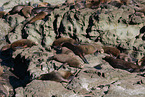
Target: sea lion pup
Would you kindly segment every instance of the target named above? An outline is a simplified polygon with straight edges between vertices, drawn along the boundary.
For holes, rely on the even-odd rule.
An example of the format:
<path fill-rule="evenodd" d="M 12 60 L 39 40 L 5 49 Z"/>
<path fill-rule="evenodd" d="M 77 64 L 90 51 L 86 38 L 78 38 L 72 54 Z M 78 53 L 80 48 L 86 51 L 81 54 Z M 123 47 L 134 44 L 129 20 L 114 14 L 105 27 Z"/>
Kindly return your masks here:
<path fill-rule="evenodd" d="M 71 67 L 79 68 L 82 69 L 84 67 L 82 63 L 75 57 L 70 55 L 64 54 L 57 54 L 49 58 L 49 60 L 55 60 L 59 62 L 64 63 L 63 65 L 66 65 L 67 64 Z"/>
<path fill-rule="evenodd" d="M 104 52 L 105 53 L 113 55 L 114 57 L 118 57 L 120 54 L 120 50 L 114 47 L 105 46 L 101 47 L 103 48 Z"/>
<path fill-rule="evenodd" d="M 33 8 L 34 7 L 29 6 L 25 6 L 24 9 L 23 7 L 21 11 L 24 16 L 24 17 L 29 18 L 31 14 L 31 12 Z"/>
<path fill-rule="evenodd" d="M 49 73 L 40 75 L 41 76 L 35 79 L 44 80 L 50 80 L 58 82 L 67 82 L 67 83 L 73 78 L 73 74 L 71 72 L 62 70 L 56 71 L 56 70 Z"/>
<path fill-rule="evenodd" d="M 12 10 L 11 9 L 8 13 L 8 15 L 12 15 L 18 13 L 23 9 L 21 8 L 23 8 L 27 5 L 17 5 L 13 7 Z"/>
<path fill-rule="evenodd" d="M 1 51 L 4 51 L 8 49 L 11 49 L 15 51 L 17 49 L 22 48 L 31 47 L 35 45 L 36 45 L 38 44 L 32 41 L 33 40 L 25 39 L 20 39 L 22 40 L 18 40 L 14 42 L 11 44 L 5 45 L 7 46 L 2 47 Z"/>
<path fill-rule="evenodd" d="M 66 47 L 70 49 L 71 50 L 82 59 L 85 63 L 89 64 L 85 57 L 83 56 L 87 54 L 92 54 L 96 52 L 96 51 L 100 51 L 102 54 L 103 50 L 102 47 L 98 44 L 94 43 L 90 44 L 86 44 L 76 45 L 69 43 L 65 42 L 67 43 L 62 43 L 61 45 L 62 47 Z"/>
<path fill-rule="evenodd" d="M 110 56 L 106 56 L 105 58 L 102 58 L 109 63 L 113 68 L 117 68 L 126 70 L 130 72 L 138 72 L 142 70 L 142 67 L 141 67 L 130 62 L 125 61 L 120 59 L 116 59 Z"/>
<path fill-rule="evenodd" d="M 75 40 L 71 38 L 61 37 L 63 38 L 59 38 L 54 41 L 52 45 L 52 48 L 56 48 L 61 45 L 61 44 L 66 42 L 69 43 L 73 44 L 77 44 L 79 43 Z"/>

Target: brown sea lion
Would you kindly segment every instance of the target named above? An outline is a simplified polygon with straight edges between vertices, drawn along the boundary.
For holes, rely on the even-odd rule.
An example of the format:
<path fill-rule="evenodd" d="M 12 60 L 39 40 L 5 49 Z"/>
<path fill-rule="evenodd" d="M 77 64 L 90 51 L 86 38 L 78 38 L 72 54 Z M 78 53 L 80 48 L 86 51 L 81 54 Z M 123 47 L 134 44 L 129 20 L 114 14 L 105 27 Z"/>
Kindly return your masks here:
<path fill-rule="evenodd" d="M 66 0 L 66 3 L 69 4 L 75 4 L 75 0 Z M 76 1 L 77 3 L 77 0 Z"/>
<path fill-rule="evenodd" d="M 109 63 L 113 68 L 117 68 L 126 70 L 130 72 L 137 72 L 141 71 L 142 68 L 141 67 L 130 62 L 125 61 L 120 59 L 116 59 L 110 56 L 106 56 L 105 58 L 102 58 Z"/>
<path fill-rule="evenodd" d="M 55 60 L 59 62 L 67 64 L 71 67 L 80 68 L 80 69 L 84 67 L 82 63 L 75 57 L 70 55 L 64 54 L 57 54 L 53 56 L 49 59 L 51 60 Z"/>
<path fill-rule="evenodd" d="M 3 73 L 4 68 L 0 65 L 0 77 L 4 72 Z"/>
<path fill-rule="evenodd" d="M 25 6 L 24 9 L 23 7 L 21 11 L 22 13 L 26 18 L 30 17 L 32 9 L 34 8 L 30 6 Z"/>
<path fill-rule="evenodd" d="M 35 22 L 35 21 L 44 19 L 48 14 L 47 12 L 41 12 L 39 13 L 35 16 L 29 21 L 28 20 L 27 24 L 30 23 L 30 24 Z"/>
<path fill-rule="evenodd" d="M 40 75 L 41 76 L 36 79 L 43 80 L 50 80 L 58 82 L 69 82 L 73 76 L 73 74 L 71 72 L 62 70 L 58 70 L 60 71 L 53 71 L 49 73 Z"/>
<path fill-rule="evenodd" d="M 105 53 L 110 54 L 116 57 L 118 57 L 120 53 L 120 50 L 114 47 L 106 46 L 101 47 L 103 48 L 104 52 Z"/>
<path fill-rule="evenodd" d="M 34 14 L 37 14 L 41 12 L 47 12 L 47 14 L 50 14 L 55 8 L 59 8 L 57 6 L 55 7 L 48 6 L 50 7 L 37 7 L 32 9 L 31 17 L 32 16 L 34 16 Z"/>
<path fill-rule="evenodd" d="M 31 46 L 36 45 L 38 44 L 32 41 L 33 40 L 25 39 L 20 39 L 22 40 L 18 40 L 14 42 L 11 44 L 5 45 L 7 46 L 2 47 L 1 51 L 6 51 L 4 50 L 10 49 L 15 50 L 20 48 L 33 47 Z"/>
<path fill-rule="evenodd" d="M 61 47 L 61 49 L 57 50 L 56 48 L 56 54 L 74 54 L 75 55 L 72 50 L 71 50 L 66 47 Z"/>
<path fill-rule="evenodd" d="M 23 32 L 27 24 L 31 24 L 37 21 L 38 20 L 40 20 L 45 19 L 48 14 L 47 12 L 41 12 L 39 13 L 28 21 L 28 22 L 25 23 L 22 28 L 22 30 Z"/>
<path fill-rule="evenodd" d="M 130 1 L 131 0 L 115 0 L 119 2 L 120 2 L 120 3 L 125 5 L 129 5 Z"/>
<path fill-rule="evenodd" d="M 142 58 L 138 60 L 138 64 L 141 66 L 145 66 L 145 56 L 142 57 Z"/>
<path fill-rule="evenodd" d="M 54 46 L 54 48 L 61 45 L 61 44 L 66 42 L 69 43 L 73 44 L 77 44 L 79 43 L 75 40 L 71 38 L 61 37 L 63 38 L 59 38 L 54 41 L 52 45 L 52 49 Z"/>
<path fill-rule="evenodd" d="M 16 41 L 11 44 L 11 48 L 14 50 L 19 49 L 17 48 L 22 48 L 31 47 L 35 45 L 36 45 L 38 44 L 32 41 L 33 40 L 26 39 L 22 39 L 17 41 Z"/>
<path fill-rule="evenodd" d="M 69 43 L 62 43 L 61 45 L 62 47 L 66 47 L 70 49 L 71 50 L 82 59 L 85 63 L 89 64 L 85 57 L 83 56 L 87 54 L 92 54 L 96 52 L 97 51 L 103 52 L 103 51 L 102 47 L 98 44 L 94 43 L 90 44 L 86 44 L 76 45 Z"/>
<path fill-rule="evenodd" d="M 38 7 L 46 7 L 52 5 L 47 2 L 40 2 L 39 4 L 38 2 Z"/>
<path fill-rule="evenodd" d="M 17 5 L 13 7 L 12 10 L 11 9 L 8 13 L 8 15 L 12 15 L 18 13 L 23 9 L 21 8 L 23 8 L 27 5 Z"/>
<path fill-rule="evenodd" d="M 99 7 L 101 3 L 104 3 L 104 0 L 86 0 L 86 7 L 89 8 L 95 8 Z"/>
<path fill-rule="evenodd" d="M 0 18 L 3 18 L 7 13 L 4 11 L 0 11 Z"/>
<path fill-rule="evenodd" d="M 108 4 L 109 3 L 118 7 L 119 7 L 124 4 L 124 5 L 128 5 L 129 4 L 129 0 L 86 0 L 86 7 L 89 8 L 96 8 L 100 7 L 101 4 Z"/>

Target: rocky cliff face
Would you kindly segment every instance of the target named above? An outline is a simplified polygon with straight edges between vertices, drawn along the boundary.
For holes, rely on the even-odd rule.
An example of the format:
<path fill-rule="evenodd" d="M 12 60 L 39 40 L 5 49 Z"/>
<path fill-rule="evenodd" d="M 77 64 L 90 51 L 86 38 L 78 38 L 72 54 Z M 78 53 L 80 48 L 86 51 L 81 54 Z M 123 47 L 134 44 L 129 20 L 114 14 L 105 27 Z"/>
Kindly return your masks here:
<path fill-rule="evenodd" d="M 144 56 L 145 52 L 145 48 L 144 43 L 145 37 L 144 33 L 145 29 L 145 20 L 144 11 L 139 9 L 144 9 L 145 0 L 130 0 L 130 3 L 127 5 L 122 5 L 119 7 L 107 3 L 100 5 L 100 7 L 92 9 L 91 8 L 75 9 L 73 5 L 60 5 L 66 1 L 64 0 L 44 0 L 53 5 L 58 5 L 59 3 L 59 8 L 55 8 L 50 15 L 43 20 L 38 20 L 31 24 L 25 25 L 26 22 L 30 20 L 30 18 L 26 18 L 20 14 L 9 15 L 5 18 L 0 18 L 0 48 L 7 44 L 13 43 L 15 41 L 25 38 L 30 39 L 39 44 L 30 48 L 19 49 L 13 52 L 9 51 L 1 52 L 0 57 L 2 60 L 1 65 L 5 66 L 5 71 L 9 72 L 9 68 L 11 68 L 11 71 L 17 78 L 10 79 L 9 81 L 12 87 L 8 87 L 11 89 L 13 87 L 16 97 L 30 97 L 34 96 L 43 97 L 81 97 L 88 96 L 93 97 L 109 97 L 113 96 L 124 97 L 145 97 L 145 85 L 144 72 L 131 73 L 124 70 L 118 69 L 113 68 L 109 63 L 102 59 L 107 55 L 103 53 L 95 55 L 91 54 L 85 56 L 89 63 L 90 64 L 84 64 L 82 60 L 77 56 L 75 57 L 85 66 L 80 71 L 74 78 L 70 83 L 61 83 L 53 81 L 48 81 L 37 80 L 36 78 L 40 76 L 41 74 L 48 73 L 55 70 L 54 66 L 58 67 L 63 64 L 54 60 L 49 60 L 49 58 L 53 56 L 55 52 L 51 47 L 53 41 L 57 38 L 63 37 L 72 38 L 82 43 L 91 43 L 98 42 L 102 45 L 115 47 L 119 49 L 123 53 L 128 54 L 126 55 L 131 56 L 131 60 L 126 61 L 135 61 L 140 59 Z M 43 0 L 30 0 L 30 4 L 28 0 L 3 0 L 0 2 L 1 10 L 8 12 L 12 9 L 13 6 L 20 4 L 28 4 L 32 6 L 41 2 Z M 63 70 L 71 71 L 73 73 L 80 70 L 67 65 Z M 2 77 L 2 79 L 9 79 L 9 77 L 5 78 Z M 13 76 L 12 74 L 8 74 L 9 76 Z M 25 28 L 23 30 L 24 24 Z"/>

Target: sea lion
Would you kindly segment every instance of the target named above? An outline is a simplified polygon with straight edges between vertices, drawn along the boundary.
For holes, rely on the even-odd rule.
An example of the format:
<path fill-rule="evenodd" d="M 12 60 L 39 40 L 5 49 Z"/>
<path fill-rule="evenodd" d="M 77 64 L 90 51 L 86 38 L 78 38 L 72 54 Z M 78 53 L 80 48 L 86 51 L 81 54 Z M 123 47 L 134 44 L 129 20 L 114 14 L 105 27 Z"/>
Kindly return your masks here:
<path fill-rule="evenodd" d="M 57 54 L 48 59 L 51 60 L 55 60 L 62 63 L 67 64 L 71 67 L 80 68 L 80 69 L 84 67 L 82 63 L 75 57 L 70 55 L 64 54 Z"/>
<path fill-rule="evenodd" d="M 58 7 L 54 7 L 48 6 L 50 7 L 37 7 L 32 9 L 31 16 L 34 16 L 34 14 L 37 14 L 41 12 L 47 12 L 47 14 L 50 14 L 55 8 L 59 8 Z"/>
<path fill-rule="evenodd" d="M 40 20 L 45 19 L 48 14 L 47 12 L 43 12 L 43 11 L 39 13 L 28 21 L 23 25 L 22 30 L 22 32 L 25 28 L 27 24 L 31 24 L 37 21 L 38 20 Z"/>
<path fill-rule="evenodd" d="M 35 16 L 29 21 L 28 21 L 25 25 L 29 23 L 30 23 L 30 24 L 35 22 L 35 21 L 44 19 L 48 14 L 48 12 L 45 12 L 43 11 L 39 13 Z"/>
<path fill-rule="evenodd" d="M 66 0 L 66 4 L 70 4 L 68 5 L 72 4 L 75 4 L 75 0 Z M 77 3 L 77 0 L 76 1 Z"/>
<path fill-rule="evenodd" d="M 56 54 L 65 54 L 75 56 L 74 52 L 66 47 L 61 47 L 61 49 L 56 49 Z"/>
<path fill-rule="evenodd" d="M 38 2 L 38 7 L 45 7 L 50 6 L 52 5 L 47 2 L 40 2 L 39 4 Z"/>
<path fill-rule="evenodd" d="M 83 56 L 87 54 L 92 54 L 96 52 L 97 51 L 103 52 L 103 51 L 102 47 L 98 44 L 94 43 L 90 44 L 84 44 L 76 45 L 69 43 L 65 42 L 67 43 L 62 43 L 61 45 L 62 47 L 66 47 L 70 49 L 71 50 L 82 59 L 85 63 L 89 64 L 85 57 Z"/>
<path fill-rule="evenodd" d="M 35 45 L 36 45 L 38 44 L 32 41 L 33 40 L 25 39 L 20 39 L 22 40 L 18 40 L 14 42 L 11 44 L 5 45 L 7 46 L 2 47 L 1 51 L 4 51 L 8 49 L 11 49 L 15 51 L 17 49 L 22 48 L 31 47 Z"/>
<path fill-rule="evenodd" d="M 120 50 L 114 47 L 104 46 L 102 47 L 104 51 L 104 53 L 110 54 L 116 57 L 118 57 L 120 53 Z"/>
<path fill-rule="evenodd" d="M 0 18 L 3 18 L 7 13 L 4 11 L 0 11 Z"/>
<path fill-rule="evenodd" d="M 0 64 L 0 77 L 4 72 L 3 73 L 4 69 Z"/>
<path fill-rule="evenodd" d="M 29 6 L 25 6 L 24 9 L 23 7 L 21 11 L 24 16 L 24 17 L 29 18 L 31 14 L 31 12 L 33 8 L 34 7 Z"/>
<path fill-rule="evenodd" d="M 145 66 L 145 56 L 142 57 L 142 58 L 138 60 L 138 64 L 141 66 Z"/>
<path fill-rule="evenodd" d="M 58 82 L 68 82 L 72 79 L 73 75 L 71 72 L 62 70 L 58 70 L 60 71 L 53 71 L 49 73 L 40 75 L 41 76 L 36 79 L 43 80 L 50 80 Z"/>
<path fill-rule="evenodd" d="M 17 5 L 13 7 L 12 10 L 11 9 L 8 13 L 8 15 L 12 15 L 18 13 L 23 9 L 21 8 L 23 8 L 27 5 Z"/>
<path fill-rule="evenodd" d="M 141 71 L 142 68 L 140 66 L 136 65 L 131 62 L 128 62 L 120 59 L 116 59 L 110 56 L 106 56 L 105 58 L 102 58 L 109 63 L 113 68 L 117 68 L 126 70 L 130 72 L 137 72 Z"/>
<path fill-rule="evenodd" d="M 104 3 L 104 0 L 86 0 L 86 8 L 95 8 L 99 7 L 101 3 Z"/>
<path fill-rule="evenodd" d="M 61 45 L 61 44 L 66 42 L 69 43 L 73 44 L 77 44 L 79 43 L 75 40 L 71 38 L 61 37 L 63 38 L 59 38 L 54 41 L 52 45 L 52 48 L 56 48 Z"/>

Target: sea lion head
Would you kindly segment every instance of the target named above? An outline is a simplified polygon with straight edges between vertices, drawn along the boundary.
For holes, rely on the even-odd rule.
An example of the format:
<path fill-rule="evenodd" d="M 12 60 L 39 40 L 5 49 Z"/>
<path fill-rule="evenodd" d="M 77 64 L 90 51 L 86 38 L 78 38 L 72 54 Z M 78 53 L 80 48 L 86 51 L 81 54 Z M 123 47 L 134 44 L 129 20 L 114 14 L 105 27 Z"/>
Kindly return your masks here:
<path fill-rule="evenodd" d="M 103 58 L 102 59 L 108 62 L 112 60 L 113 58 L 114 57 L 107 56 Z"/>

